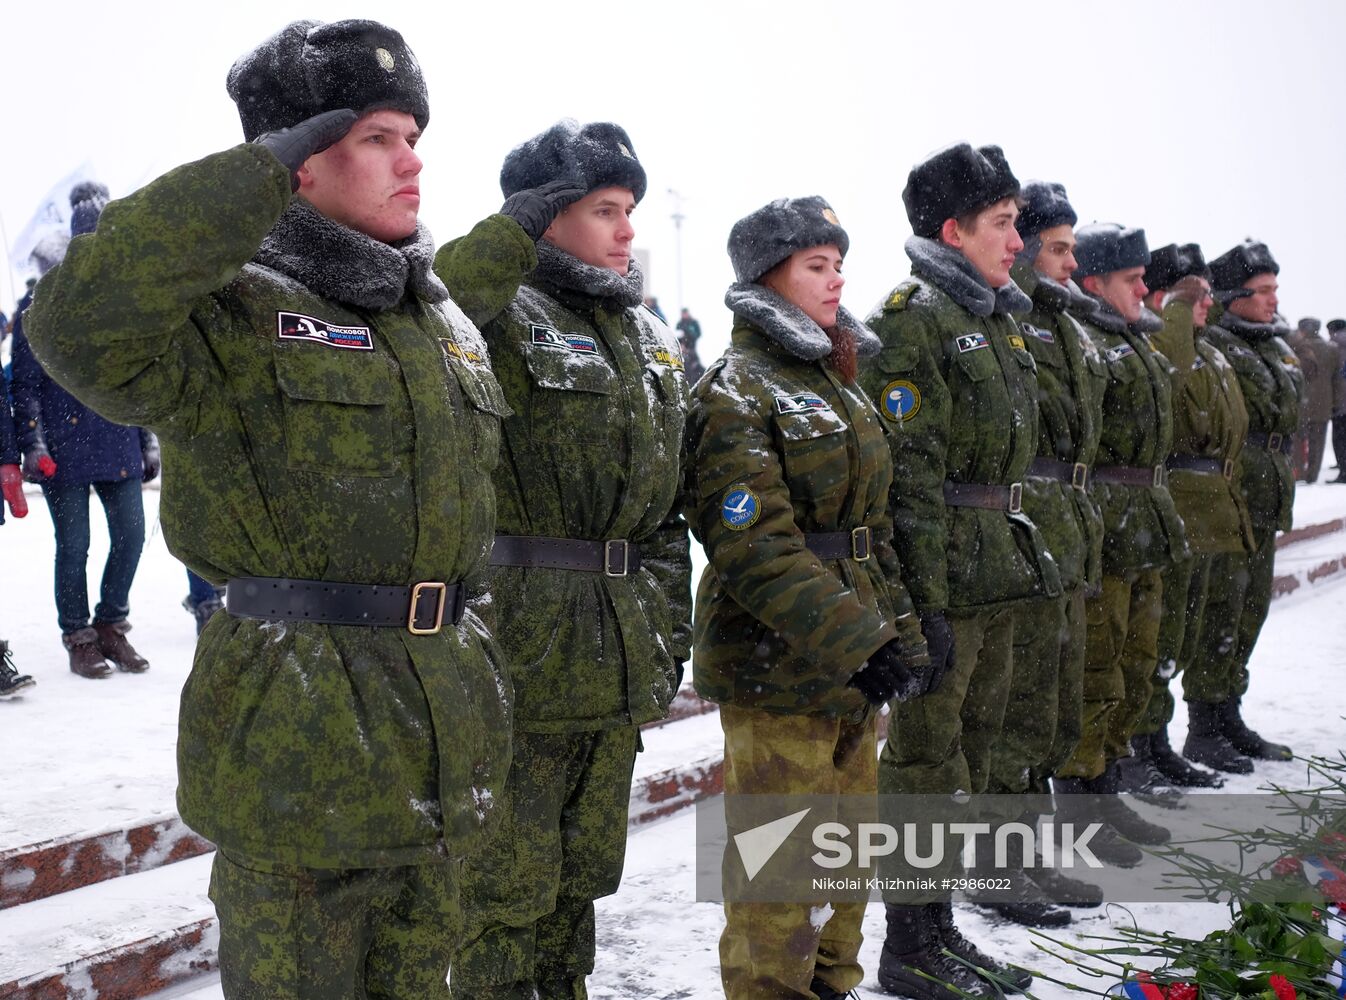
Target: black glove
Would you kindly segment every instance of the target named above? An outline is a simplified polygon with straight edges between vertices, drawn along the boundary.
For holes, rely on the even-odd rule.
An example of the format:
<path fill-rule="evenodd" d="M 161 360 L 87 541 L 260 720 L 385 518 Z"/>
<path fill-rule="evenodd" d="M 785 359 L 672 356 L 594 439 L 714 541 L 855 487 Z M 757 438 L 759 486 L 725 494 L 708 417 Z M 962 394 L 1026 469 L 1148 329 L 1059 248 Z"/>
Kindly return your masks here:
<path fill-rule="evenodd" d="M 142 477 L 142 483 L 148 483 L 157 478 L 161 470 L 161 462 L 160 449 L 157 439 L 153 433 L 142 429 L 141 433 Z"/>
<path fill-rule="evenodd" d="M 281 129 L 261 135 L 254 141 L 272 152 L 291 173 L 292 191 L 297 190 L 299 186 L 296 174 L 309 157 L 323 151 L 344 137 L 359 117 L 352 109 L 340 109 L 316 115 L 290 128 Z"/>
<path fill-rule="evenodd" d="M 892 639 L 870 656 L 868 660 L 848 681 L 848 685 L 857 688 L 871 705 L 879 706 L 895 698 L 899 701 L 905 701 L 921 693 L 924 689 L 926 672 L 918 667 L 913 668 L 909 654 L 899 639 Z"/>
<path fill-rule="evenodd" d="M 922 633 L 926 640 L 930 658 L 930 667 L 926 677 L 926 683 L 922 694 L 929 694 L 938 690 L 948 672 L 953 667 L 955 654 L 954 635 L 943 612 L 928 612 L 919 614 Z"/>
<path fill-rule="evenodd" d="M 582 198 L 587 193 L 580 183 L 567 179 L 557 179 L 534 188 L 517 192 L 506 199 L 499 213 L 514 218 L 534 242 L 540 239 L 562 208 Z"/>

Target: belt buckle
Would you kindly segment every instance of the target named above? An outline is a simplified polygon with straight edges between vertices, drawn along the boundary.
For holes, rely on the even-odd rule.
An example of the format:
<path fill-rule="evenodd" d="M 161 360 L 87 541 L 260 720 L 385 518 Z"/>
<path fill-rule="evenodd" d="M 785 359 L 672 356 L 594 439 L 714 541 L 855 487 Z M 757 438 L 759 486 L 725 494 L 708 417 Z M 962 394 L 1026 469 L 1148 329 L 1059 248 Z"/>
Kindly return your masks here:
<path fill-rule="evenodd" d="M 628 563 L 629 549 L 627 540 L 622 539 L 605 540 L 603 550 L 604 572 L 605 576 L 616 578 L 625 578 L 628 574 Z M 619 571 L 614 571 L 614 552 L 620 552 Z"/>
<path fill-rule="evenodd" d="M 871 556 L 871 532 L 869 526 L 862 526 L 852 529 L 850 534 L 851 548 L 851 558 L 859 563 L 869 560 Z"/>
<path fill-rule="evenodd" d="M 1225 459 L 1223 463 L 1223 467 L 1222 471 L 1223 477 L 1226 481 L 1232 481 L 1234 469 L 1234 461 L 1231 459 Z"/>
<path fill-rule="evenodd" d="M 1278 432 L 1273 432 L 1268 435 L 1267 442 L 1267 446 L 1268 450 L 1275 451 L 1281 450 L 1283 435 Z"/>
<path fill-rule="evenodd" d="M 1009 499 L 1007 508 L 1008 512 L 1013 514 L 1022 512 L 1022 500 L 1023 486 L 1022 482 L 1017 482 L 1009 485 Z"/>
<path fill-rule="evenodd" d="M 1152 486 L 1158 488 L 1166 485 L 1167 479 L 1167 469 L 1165 465 L 1161 463 L 1154 466 L 1153 471 Z"/>
<path fill-rule="evenodd" d="M 1085 491 L 1088 487 L 1089 468 L 1087 464 L 1080 462 L 1075 462 L 1072 468 L 1072 473 L 1071 484 L 1074 489 Z"/>
<path fill-rule="evenodd" d="M 441 631 L 447 596 L 447 584 L 439 581 L 425 581 L 417 583 L 412 586 L 407 628 L 409 633 L 415 635 L 433 635 Z M 417 609 L 420 598 L 427 591 L 438 591 L 433 628 L 421 628 L 417 626 Z"/>

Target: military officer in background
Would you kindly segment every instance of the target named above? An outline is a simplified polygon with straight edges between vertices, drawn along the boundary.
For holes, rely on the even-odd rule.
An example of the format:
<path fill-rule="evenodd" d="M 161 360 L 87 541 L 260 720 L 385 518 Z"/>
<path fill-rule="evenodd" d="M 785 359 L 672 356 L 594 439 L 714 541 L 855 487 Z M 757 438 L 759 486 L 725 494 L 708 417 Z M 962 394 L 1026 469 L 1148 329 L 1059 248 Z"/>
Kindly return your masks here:
<path fill-rule="evenodd" d="M 1299 360 L 1305 383 L 1305 399 L 1301 410 L 1299 435 L 1296 441 L 1296 478 L 1308 483 L 1317 483 L 1325 450 L 1328 425 L 1343 398 L 1342 359 L 1336 344 L 1320 335 L 1321 321 L 1310 316 L 1300 320 L 1288 342 Z"/>

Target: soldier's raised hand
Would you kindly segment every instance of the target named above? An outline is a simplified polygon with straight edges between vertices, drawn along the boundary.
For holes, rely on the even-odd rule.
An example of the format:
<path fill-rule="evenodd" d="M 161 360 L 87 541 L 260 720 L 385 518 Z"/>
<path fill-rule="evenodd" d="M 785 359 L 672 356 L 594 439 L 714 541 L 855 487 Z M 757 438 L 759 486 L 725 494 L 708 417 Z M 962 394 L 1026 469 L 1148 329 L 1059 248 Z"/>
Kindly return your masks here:
<path fill-rule="evenodd" d="M 582 198 L 586 192 L 581 183 L 567 179 L 557 179 L 534 188 L 517 192 L 506 199 L 499 213 L 515 219 L 535 243 L 544 234 L 555 218 L 564 207 Z"/>
<path fill-rule="evenodd" d="M 310 157 L 321 152 L 342 139 L 358 119 L 356 112 L 350 109 L 340 109 L 322 113 L 305 120 L 292 127 L 265 133 L 257 137 L 254 141 L 272 152 L 291 173 L 292 192 L 299 187 L 297 172 Z"/>

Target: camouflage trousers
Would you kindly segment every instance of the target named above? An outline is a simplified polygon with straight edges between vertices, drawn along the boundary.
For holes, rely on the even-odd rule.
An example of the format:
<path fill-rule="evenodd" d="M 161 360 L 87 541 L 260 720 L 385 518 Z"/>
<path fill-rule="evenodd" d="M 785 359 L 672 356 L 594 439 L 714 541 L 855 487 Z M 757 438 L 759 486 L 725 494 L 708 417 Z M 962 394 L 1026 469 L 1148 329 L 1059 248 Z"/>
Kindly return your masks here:
<path fill-rule="evenodd" d="M 349 1000 L 354 997 L 388 1000 L 447 998 L 446 980 L 452 948 L 460 923 L 457 888 L 459 864 L 451 861 L 380 869 L 314 869 L 254 862 L 218 851 L 212 869 L 209 894 L 215 905 L 220 927 L 220 973 L 224 995 L 232 1000 Z"/>
<path fill-rule="evenodd" d="M 1212 565 L 1216 555 L 1197 555 L 1165 568 L 1163 572 L 1162 614 L 1158 636 L 1156 669 L 1151 679 L 1151 695 L 1145 711 L 1136 727 L 1136 733 L 1147 735 L 1164 730 L 1174 715 L 1175 701 L 1171 688 L 1177 677 L 1189 668 L 1197 654 L 1208 600 Z"/>
<path fill-rule="evenodd" d="M 873 796 L 876 788 L 876 739 L 874 714 L 866 713 L 857 721 L 818 716 L 778 714 L 721 704 L 720 715 L 725 741 L 724 780 L 730 837 L 736 832 L 731 804 L 734 795 L 795 795 Z M 831 902 L 832 916 L 820 927 L 814 919 L 820 906 L 830 905 L 826 899 L 801 902 L 724 902 L 726 925 L 720 940 L 721 979 L 727 1000 L 812 997 L 809 986 L 815 975 L 841 994 L 850 991 L 864 979 L 858 957 L 862 941 L 863 902 Z M 726 852 L 726 885 L 730 885 L 730 852 Z"/>
<path fill-rule="evenodd" d="M 1190 701 L 1218 703 L 1242 696 L 1248 687 L 1248 662 L 1261 630 L 1269 613 L 1274 572 L 1275 530 L 1254 532 L 1257 548 L 1253 554 L 1238 553 L 1217 555 L 1212 561 L 1208 600 L 1196 654 L 1184 678 L 1184 699 Z"/>
<path fill-rule="evenodd" d="M 990 773 L 986 791 L 993 794 L 1010 794 L 1044 790 L 1044 783 L 1073 752 L 1080 735 L 1085 648 L 1085 603 L 1083 586 L 1062 597 L 1026 602 L 1015 608 L 1013 632 L 1013 667 L 1000 738 L 991 750 Z"/>
<path fill-rule="evenodd" d="M 628 726 L 603 731 L 548 734 L 515 731 L 513 760 L 502 801 L 497 804 L 503 819 L 482 850 L 464 862 L 462 879 L 463 943 L 453 956 L 450 984 L 452 996 L 464 1000 L 525 1000 L 555 998 L 585 1000 L 585 977 L 593 971 L 595 952 L 594 900 L 618 891 L 624 863 L 631 779 L 639 737 L 638 727 Z"/>
<path fill-rule="evenodd" d="M 1150 699 L 1151 679 L 1157 664 L 1159 626 L 1162 614 L 1162 577 L 1158 567 L 1121 575 L 1104 575 L 1099 596 L 1086 599 L 1086 661 L 1084 670 L 1081 736 L 1075 751 L 1059 771 L 1062 777 L 1095 778 L 1102 774 L 1111 761 L 1130 755 L 1130 739 Z"/>

